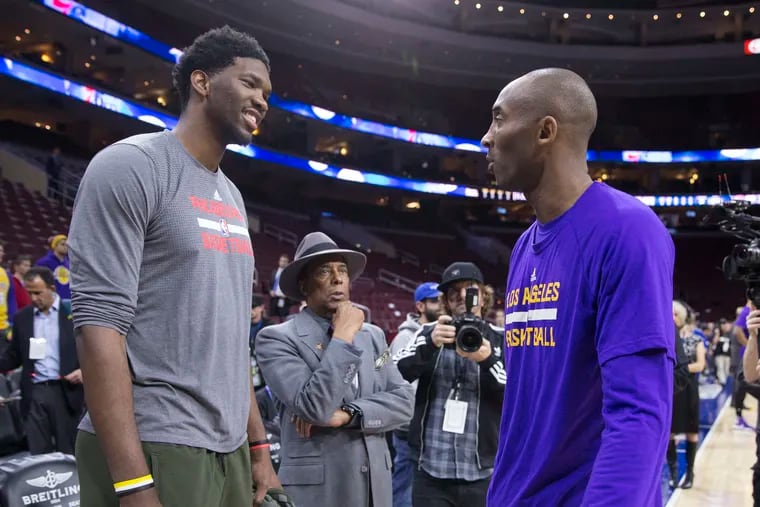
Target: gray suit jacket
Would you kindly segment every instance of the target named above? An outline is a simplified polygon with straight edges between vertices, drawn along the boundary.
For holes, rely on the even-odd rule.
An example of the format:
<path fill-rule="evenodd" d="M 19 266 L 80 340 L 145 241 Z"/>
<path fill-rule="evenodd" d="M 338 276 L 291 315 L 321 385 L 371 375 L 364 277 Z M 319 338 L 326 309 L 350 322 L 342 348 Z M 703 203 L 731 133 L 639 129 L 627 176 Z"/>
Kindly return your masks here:
<path fill-rule="evenodd" d="M 274 396 L 281 416 L 281 464 L 277 475 L 298 506 L 323 507 L 364 507 L 369 505 L 369 495 L 371 490 L 373 507 L 392 507 L 391 469 L 392 463 L 384 433 L 409 422 L 413 414 L 414 395 L 412 387 L 402 377 L 389 356 L 383 332 L 375 325 L 364 324 L 355 337 L 353 345 L 337 339 L 330 339 L 311 315 L 302 311 L 292 320 L 262 329 L 256 337 L 256 355 L 264 377 Z M 294 415 L 317 425 L 327 424 L 332 414 L 344 404 L 349 402 L 362 409 L 361 429 L 313 427 L 310 439 L 301 439 L 290 419 Z M 353 395 L 352 382 L 358 370 L 359 394 Z"/>

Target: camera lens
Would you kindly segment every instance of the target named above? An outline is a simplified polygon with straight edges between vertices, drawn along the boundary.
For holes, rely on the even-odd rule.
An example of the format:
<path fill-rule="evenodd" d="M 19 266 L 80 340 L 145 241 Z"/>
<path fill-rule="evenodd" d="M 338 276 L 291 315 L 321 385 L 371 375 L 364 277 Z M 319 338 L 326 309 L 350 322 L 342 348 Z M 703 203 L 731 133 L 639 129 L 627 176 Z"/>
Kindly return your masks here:
<path fill-rule="evenodd" d="M 464 352 L 469 353 L 475 352 L 479 350 L 483 339 L 481 332 L 476 326 L 470 325 L 464 325 L 457 334 L 456 339 L 457 347 Z"/>
<path fill-rule="evenodd" d="M 737 263 L 738 264 L 743 267 L 748 267 L 752 265 L 760 264 L 760 249 L 751 245 L 737 245 L 734 249 L 734 256 Z"/>

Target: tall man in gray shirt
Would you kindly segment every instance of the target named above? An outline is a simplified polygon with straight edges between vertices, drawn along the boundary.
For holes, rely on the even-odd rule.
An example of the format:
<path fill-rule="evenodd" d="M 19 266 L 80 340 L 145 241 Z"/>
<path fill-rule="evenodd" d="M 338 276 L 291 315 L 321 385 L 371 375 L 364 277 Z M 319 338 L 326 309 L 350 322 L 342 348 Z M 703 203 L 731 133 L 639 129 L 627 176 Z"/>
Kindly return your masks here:
<path fill-rule="evenodd" d="M 266 113 L 271 88 L 268 57 L 255 39 L 226 27 L 209 31 L 187 48 L 172 74 L 184 108 L 175 130 L 129 137 L 110 146 L 94 156 L 83 179 L 75 203 L 69 240 L 72 272 L 73 313 L 83 377 L 87 378 L 86 400 L 89 411 L 81 423 L 76 450 L 83 506 L 186 506 L 208 507 L 251 506 L 253 478 L 259 502 L 269 488 L 281 488 L 272 466 L 250 376 L 248 338 L 254 259 L 242 195 L 218 166 L 228 144 L 247 144 Z"/>

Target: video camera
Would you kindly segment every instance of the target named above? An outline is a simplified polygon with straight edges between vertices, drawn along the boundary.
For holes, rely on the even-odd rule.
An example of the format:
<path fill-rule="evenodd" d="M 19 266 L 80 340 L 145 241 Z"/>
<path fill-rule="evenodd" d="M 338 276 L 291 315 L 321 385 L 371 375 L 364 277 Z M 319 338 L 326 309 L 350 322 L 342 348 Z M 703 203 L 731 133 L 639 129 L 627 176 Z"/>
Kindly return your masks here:
<path fill-rule="evenodd" d="M 456 347 L 467 353 L 477 352 L 481 347 L 484 335 L 484 330 L 487 326 L 486 322 L 472 312 L 473 308 L 478 305 L 479 291 L 477 287 L 471 287 L 466 289 L 465 296 L 465 314 L 454 319 L 450 324 L 456 328 Z"/>
<path fill-rule="evenodd" d="M 709 214 L 705 217 L 704 222 L 718 225 L 722 231 L 733 235 L 743 241 L 734 246 L 732 253 L 723 259 L 722 270 L 727 280 L 739 280 L 744 281 L 747 287 L 746 296 L 756 307 L 760 307 L 760 218 L 749 213 L 750 203 L 746 201 L 737 201 L 733 200 L 720 205 L 714 206 Z"/>

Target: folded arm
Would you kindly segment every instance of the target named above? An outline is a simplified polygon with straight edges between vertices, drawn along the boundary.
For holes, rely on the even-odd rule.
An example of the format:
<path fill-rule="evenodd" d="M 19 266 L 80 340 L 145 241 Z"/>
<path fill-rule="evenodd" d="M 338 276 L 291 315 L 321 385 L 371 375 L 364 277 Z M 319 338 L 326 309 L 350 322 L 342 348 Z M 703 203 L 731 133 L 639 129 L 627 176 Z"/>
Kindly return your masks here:
<path fill-rule="evenodd" d="M 383 364 L 378 373 L 381 377 L 381 390 L 365 397 L 356 400 L 351 403 L 362 411 L 361 422 L 361 430 L 367 433 L 379 433 L 392 430 L 409 423 L 413 415 L 414 407 L 414 388 L 401 375 L 395 364 L 390 360 Z M 384 338 L 375 336 L 376 350 L 380 339 L 384 344 Z"/>
<path fill-rule="evenodd" d="M 267 327 L 260 331 L 256 339 L 256 357 L 272 393 L 298 418 L 320 426 L 328 426 L 335 411 L 339 409 L 361 362 L 361 351 L 354 345 L 338 339 L 331 340 L 324 351 L 318 368 L 313 371 L 301 356 L 294 343 L 287 337 L 281 335 L 275 327 Z"/>

